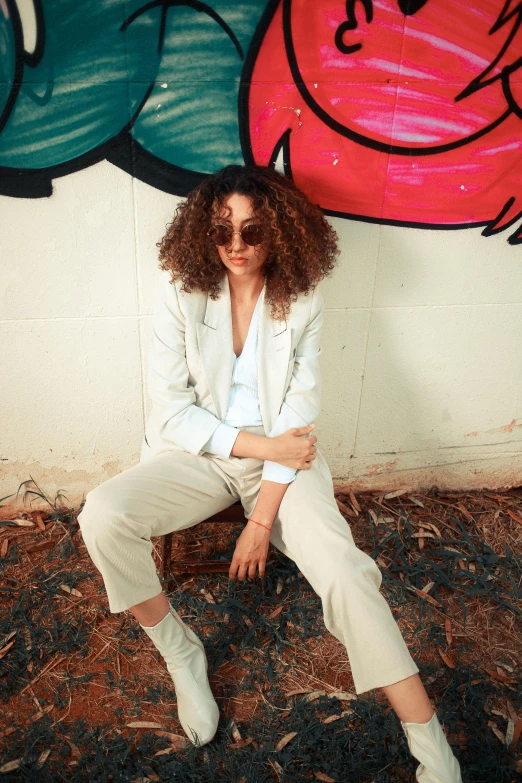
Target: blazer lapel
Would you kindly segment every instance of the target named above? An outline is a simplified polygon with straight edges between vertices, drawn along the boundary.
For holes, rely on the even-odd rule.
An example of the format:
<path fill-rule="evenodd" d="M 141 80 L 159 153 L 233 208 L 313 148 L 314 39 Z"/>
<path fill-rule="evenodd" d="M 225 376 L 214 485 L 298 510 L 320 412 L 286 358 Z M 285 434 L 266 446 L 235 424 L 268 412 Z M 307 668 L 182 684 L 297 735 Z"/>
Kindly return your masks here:
<path fill-rule="evenodd" d="M 232 326 L 228 275 L 225 274 L 220 293 L 217 299 L 213 300 L 207 294 L 206 312 L 202 323 L 196 323 L 198 345 L 209 389 L 218 418 L 224 421 L 227 411 L 235 356 L 233 350 Z"/>
<path fill-rule="evenodd" d="M 270 315 L 271 307 L 263 296 L 258 335 L 258 389 L 260 410 L 266 434 L 271 430 L 281 407 L 284 394 L 284 387 L 290 359 L 291 347 L 291 331 L 286 320 L 274 320 Z"/>
<path fill-rule="evenodd" d="M 223 422 L 228 409 L 235 355 L 233 349 L 233 342 L 230 293 L 228 275 L 225 274 L 218 299 L 212 300 L 208 295 L 205 315 L 202 323 L 198 323 L 196 327 L 199 349 L 206 376 L 209 389 L 218 416 Z M 291 350 L 291 334 L 286 320 L 276 321 L 270 317 L 270 306 L 265 299 L 263 290 L 258 335 L 258 391 L 261 416 L 266 433 L 272 428 L 281 406 Z"/>

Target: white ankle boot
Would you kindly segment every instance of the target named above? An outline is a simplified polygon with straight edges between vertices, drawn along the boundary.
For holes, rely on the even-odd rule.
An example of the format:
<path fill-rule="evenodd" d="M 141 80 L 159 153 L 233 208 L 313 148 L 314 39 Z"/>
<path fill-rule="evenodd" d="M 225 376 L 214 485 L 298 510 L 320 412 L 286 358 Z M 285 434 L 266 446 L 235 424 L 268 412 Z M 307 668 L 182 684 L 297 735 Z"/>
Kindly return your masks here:
<path fill-rule="evenodd" d="M 409 748 L 412 755 L 421 762 L 416 771 L 416 780 L 420 783 L 462 783 L 459 763 L 454 755 L 441 726 L 436 712 L 427 723 L 400 722 L 406 736 Z"/>
<path fill-rule="evenodd" d="M 216 733 L 219 719 L 219 709 L 209 685 L 207 673 L 207 660 L 203 645 L 198 636 L 184 623 L 169 602 L 169 613 L 156 625 L 151 627 L 141 626 L 153 642 L 165 660 L 167 668 L 173 679 L 177 698 L 178 716 L 184 731 L 194 745 L 201 746 L 211 741 Z"/>

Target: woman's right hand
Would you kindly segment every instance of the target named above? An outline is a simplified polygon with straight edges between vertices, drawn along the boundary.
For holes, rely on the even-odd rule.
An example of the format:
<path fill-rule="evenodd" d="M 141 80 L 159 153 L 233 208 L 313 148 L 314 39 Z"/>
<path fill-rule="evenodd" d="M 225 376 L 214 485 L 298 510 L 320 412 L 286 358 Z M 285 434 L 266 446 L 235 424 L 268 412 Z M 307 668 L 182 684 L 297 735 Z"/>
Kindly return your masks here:
<path fill-rule="evenodd" d="M 315 444 L 317 440 L 316 436 L 302 437 L 309 434 L 314 426 L 313 424 L 302 427 L 292 428 L 281 434 L 269 439 L 272 453 L 270 459 L 282 465 L 296 469 L 310 469 L 315 456 L 316 448 Z"/>

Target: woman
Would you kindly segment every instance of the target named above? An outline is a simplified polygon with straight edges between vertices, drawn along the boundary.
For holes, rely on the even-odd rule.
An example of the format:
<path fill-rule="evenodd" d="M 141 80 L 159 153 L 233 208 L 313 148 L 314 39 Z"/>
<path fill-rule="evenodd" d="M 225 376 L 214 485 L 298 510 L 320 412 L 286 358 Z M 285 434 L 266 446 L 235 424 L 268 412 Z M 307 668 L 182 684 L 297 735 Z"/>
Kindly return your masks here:
<path fill-rule="evenodd" d="M 424 783 L 461 783 L 460 771 L 389 606 L 379 590 L 382 576 L 374 560 L 356 546 L 349 527 L 339 511 L 334 496 L 332 476 L 311 429 L 320 409 L 320 341 L 324 304 L 316 285 L 334 268 L 337 236 L 321 212 L 288 178 L 268 168 L 229 166 L 205 179 L 180 205 L 160 245 L 160 280 L 149 355 L 148 389 L 152 402 L 139 464 L 115 476 L 88 493 L 79 521 L 86 546 L 104 581 L 111 612 L 130 611 L 164 657 L 175 686 L 180 723 L 194 744 L 204 745 L 214 737 L 220 715 L 207 678 L 207 661 L 201 640 L 181 619 L 162 591 L 151 554 L 150 537 L 188 528 L 241 499 L 247 521 L 238 539 L 229 573 L 230 579 L 263 576 L 270 541 L 295 562 L 321 598 L 326 628 L 346 646 L 357 694 L 381 686 L 400 719 L 412 754 L 421 761 L 416 778 Z"/>

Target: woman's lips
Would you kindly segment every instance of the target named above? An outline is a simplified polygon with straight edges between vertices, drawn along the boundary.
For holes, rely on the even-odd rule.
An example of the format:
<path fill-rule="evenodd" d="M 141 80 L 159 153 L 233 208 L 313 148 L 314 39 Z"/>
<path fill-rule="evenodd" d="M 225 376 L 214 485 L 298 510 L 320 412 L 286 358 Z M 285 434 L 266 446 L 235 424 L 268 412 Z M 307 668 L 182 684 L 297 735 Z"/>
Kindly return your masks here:
<path fill-rule="evenodd" d="M 229 259 L 234 265 L 241 266 L 247 263 L 247 259 L 245 258 L 231 258 Z"/>

